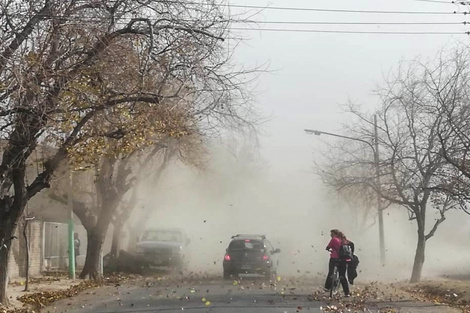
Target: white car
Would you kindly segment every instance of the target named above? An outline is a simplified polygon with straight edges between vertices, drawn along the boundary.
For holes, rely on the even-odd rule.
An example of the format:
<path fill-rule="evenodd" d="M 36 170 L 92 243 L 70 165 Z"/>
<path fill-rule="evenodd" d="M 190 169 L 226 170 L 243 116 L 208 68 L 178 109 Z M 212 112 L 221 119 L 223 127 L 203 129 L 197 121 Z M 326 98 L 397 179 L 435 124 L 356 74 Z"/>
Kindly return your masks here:
<path fill-rule="evenodd" d="M 154 266 L 174 268 L 180 271 L 184 269 L 188 263 L 187 252 L 187 246 L 190 241 L 185 234 L 183 230 L 179 229 L 161 228 L 148 228 L 142 234 L 137 244 L 137 253 L 145 259 L 150 264 Z"/>

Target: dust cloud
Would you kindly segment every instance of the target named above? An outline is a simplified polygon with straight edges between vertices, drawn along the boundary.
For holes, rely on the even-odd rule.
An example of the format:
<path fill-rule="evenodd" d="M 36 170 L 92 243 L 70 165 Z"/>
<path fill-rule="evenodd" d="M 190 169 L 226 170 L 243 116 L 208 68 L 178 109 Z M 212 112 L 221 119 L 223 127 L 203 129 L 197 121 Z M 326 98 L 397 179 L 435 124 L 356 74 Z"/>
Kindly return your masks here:
<path fill-rule="evenodd" d="M 416 245 L 416 227 L 413 221 L 408 221 L 406 210 L 398 207 L 386 209 L 384 217 L 385 223 L 386 265 L 381 265 L 379 254 L 378 228 L 376 224 L 368 229 L 358 229 L 353 215 L 334 193 L 327 190 L 313 173 L 307 171 L 294 173 L 287 171 L 274 173 L 272 169 L 260 159 L 235 156 L 222 146 L 212 148 L 211 158 L 206 169 L 202 170 L 191 168 L 180 163 L 173 163 L 166 171 L 157 185 L 147 186 L 141 197 L 141 202 L 152 208 L 152 215 L 148 218 L 146 227 L 175 227 L 184 229 L 191 242 L 189 246 L 190 262 L 189 271 L 222 275 L 222 260 L 231 236 L 240 233 L 265 234 L 275 248 L 281 248 L 279 271 L 279 276 L 325 276 L 329 255 L 325 248 L 329 239 L 329 229 L 340 228 L 356 245 L 356 253 L 360 259 L 358 281 L 402 281 L 410 278 Z M 467 260 L 469 256 L 464 242 L 469 236 L 470 218 L 460 211 L 448 213 L 448 218 L 428 242 L 426 259 L 422 277 L 449 274 L 453 271 L 470 272 Z M 435 217 L 430 209 L 428 229 Z"/>

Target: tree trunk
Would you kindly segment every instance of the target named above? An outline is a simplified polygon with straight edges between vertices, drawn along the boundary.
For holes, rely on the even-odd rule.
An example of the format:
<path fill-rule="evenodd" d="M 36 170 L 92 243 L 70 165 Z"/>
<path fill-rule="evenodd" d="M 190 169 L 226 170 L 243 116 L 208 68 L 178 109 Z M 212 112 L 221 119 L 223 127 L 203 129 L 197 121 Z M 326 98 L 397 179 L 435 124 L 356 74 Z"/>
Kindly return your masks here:
<path fill-rule="evenodd" d="M 420 281 L 422 270 L 424 264 L 425 258 L 425 245 L 426 243 L 424 231 L 424 227 L 422 227 L 418 226 L 418 241 L 416 251 L 413 268 L 410 283 L 415 283 Z"/>
<path fill-rule="evenodd" d="M 100 229 L 97 225 L 92 229 L 87 230 L 87 246 L 85 263 L 79 278 L 83 279 L 87 277 L 92 280 L 98 281 L 102 279 L 100 268 L 102 245 L 103 244 L 106 232 L 106 229 Z"/>
<path fill-rule="evenodd" d="M 86 257 L 84 267 L 79 277 L 83 279 L 87 277 L 92 280 L 98 281 L 102 279 L 102 274 L 100 269 L 102 246 L 106 237 L 108 228 L 111 221 L 111 217 L 115 210 L 120 199 L 117 197 L 112 198 L 107 195 L 102 202 L 101 211 L 96 223 L 93 227 L 86 228 L 87 232 L 87 238 L 88 240 Z"/>
<path fill-rule="evenodd" d="M 0 219 L 0 304 L 8 305 L 7 289 L 8 285 L 8 263 L 11 245 L 16 228 L 16 223 L 17 217 L 9 215 L 6 219 Z M 13 211 L 13 208 L 9 209 Z"/>
<path fill-rule="evenodd" d="M 123 223 L 118 219 L 113 226 L 113 236 L 110 255 L 112 259 L 118 259 L 119 257 L 119 253 L 121 246 L 122 235 L 123 227 Z"/>
<path fill-rule="evenodd" d="M 6 294 L 6 290 L 8 285 L 8 260 L 9 252 L 10 248 L 8 244 L 6 248 L 2 245 L 0 249 L 0 304 L 6 305 L 10 304 L 8 302 L 8 298 Z"/>
<path fill-rule="evenodd" d="M 8 303 L 7 291 L 8 283 L 8 266 L 9 256 L 11 249 L 11 244 L 15 237 L 14 235 L 16 231 L 18 222 L 24 211 L 27 201 L 25 197 L 24 180 L 24 170 L 18 168 L 13 175 L 13 181 L 15 181 L 14 187 L 15 195 L 10 203 L 4 198 L 0 200 L 0 303 L 7 305 Z"/>
<path fill-rule="evenodd" d="M 0 251 L 0 285 L 1 283 L 0 292 L 0 304 L 6 305 L 10 304 L 8 302 L 8 298 L 6 294 L 6 290 L 8 285 L 8 264 L 9 248 L 10 247 L 6 248 L 3 247 Z"/>

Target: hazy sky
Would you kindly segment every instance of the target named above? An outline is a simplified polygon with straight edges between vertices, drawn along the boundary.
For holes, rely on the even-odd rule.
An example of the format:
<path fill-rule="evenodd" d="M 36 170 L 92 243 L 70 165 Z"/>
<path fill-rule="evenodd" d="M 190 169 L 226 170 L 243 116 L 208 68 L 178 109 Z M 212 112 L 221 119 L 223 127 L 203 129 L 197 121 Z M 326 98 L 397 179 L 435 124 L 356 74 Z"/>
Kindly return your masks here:
<path fill-rule="evenodd" d="M 396 68 L 400 60 L 434 57 L 441 48 L 453 46 L 468 39 L 464 34 L 470 27 L 463 25 L 409 25 L 298 25 L 260 23 L 252 28 L 269 28 L 385 32 L 460 32 L 460 35 L 421 35 L 285 32 L 272 32 L 264 30 L 234 30 L 234 35 L 246 38 L 236 53 L 236 61 L 248 67 L 268 63 L 271 73 L 262 74 L 258 81 L 256 105 L 263 115 L 272 119 L 261 127 L 260 140 L 264 171 L 251 171 L 225 151 L 214 151 L 214 159 L 203 174 L 190 171 L 185 167 L 177 167 L 167 171 L 156 191 L 142 193 L 149 197 L 147 204 L 158 208 L 148 223 L 184 227 L 193 238 L 193 249 L 206 252 L 195 255 L 196 262 L 220 272 L 222 256 L 230 236 L 237 233 L 267 233 L 283 250 L 282 257 L 289 260 L 295 258 L 295 262 L 284 262 L 280 272 L 291 273 L 299 270 L 324 272 L 328 255 L 324 250 L 329 229 L 340 228 L 353 237 L 367 256 L 361 263 L 369 270 L 378 262 L 377 226 L 364 230 L 352 225 L 354 219 L 343 210 L 333 192 L 329 194 L 312 172 L 312 166 L 316 151 L 324 146 L 322 140 L 335 140 L 331 137 L 307 136 L 302 129 L 309 128 L 332 132 L 341 132 L 341 124 L 349 117 L 341 112 L 340 106 L 350 100 L 370 106 L 374 104 L 373 90 L 383 79 L 383 75 Z M 341 10 L 397 11 L 401 14 L 383 14 L 323 12 L 305 10 L 230 8 L 235 13 L 248 10 L 255 14 L 253 19 L 268 22 L 334 22 L 461 23 L 466 20 L 463 14 L 436 15 L 428 14 L 417 15 L 402 13 L 415 11 L 450 13 L 463 7 L 431 0 L 272 0 L 230 0 L 232 4 L 247 6 L 261 6 Z M 387 257 L 408 277 L 415 250 L 416 232 L 415 224 L 408 222 L 405 209 L 387 211 L 385 222 Z M 461 251 L 447 243 L 455 236 L 468 237 L 468 229 L 454 227 L 464 215 L 458 211 L 452 212 L 439 234 L 428 246 L 427 268 L 431 270 L 435 264 L 443 265 L 438 257 Z M 237 28 L 251 26 L 235 24 Z M 379 270 L 368 274 L 383 273 Z"/>
<path fill-rule="evenodd" d="M 468 36 L 463 33 L 470 30 L 470 26 L 461 24 L 467 19 L 463 14 L 386 14 L 322 12 L 303 10 L 271 9 L 266 8 L 254 16 L 253 19 L 266 22 L 290 22 L 393 23 L 462 23 L 452 25 L 432 24 L 418 25 L 303 25 L 259 23 L 251 28 L 276 28 L 302 30 L 393 32 L 452 32 L 461 34 L 425 35 L 357 34 L 290 32 L 274 32 L 262 30 L 246 31 L 235 31 L 248 39 L 238 51 L 237 58 L 246 65 L 269 63 L 273 73 L 262 75 L 259 81 L 259 94 L 257 98 L 257 105 L 263 113 L 273 118 L 263 128 L 265 135 L 261 137 L 262 155 L 274 169 L 290 171 L 309 170 L 312 159 L 312 152 L 321 142 L 317 136 L 307 136 L 303 131 L 304 127 L 333 132 L 340 131 L 341 124 L 347 117 L 339 107 L 350 99 L 356 103 L 374 104 L 373 90 L 377 84 L 383 81 L 383 74 L 397 68 L 400 60 L 434 56 L 440 48 L 454 46 L 458 41 L 467 42 Z M 451 1 L 389 0 L 231 0 L 232 4 L 253 6 L 316 9 L 414 12 L 438 12 L 445 13 L 469 11 L 465 6 L 451 4 Z M 236 12 L 243 10 L 255 13 L 261 10 L 244 8 L 231 8 Z M 322 136 L 321 140 L 334 140 Z M 248 27 L 243 24 L 236 27 Z"/>

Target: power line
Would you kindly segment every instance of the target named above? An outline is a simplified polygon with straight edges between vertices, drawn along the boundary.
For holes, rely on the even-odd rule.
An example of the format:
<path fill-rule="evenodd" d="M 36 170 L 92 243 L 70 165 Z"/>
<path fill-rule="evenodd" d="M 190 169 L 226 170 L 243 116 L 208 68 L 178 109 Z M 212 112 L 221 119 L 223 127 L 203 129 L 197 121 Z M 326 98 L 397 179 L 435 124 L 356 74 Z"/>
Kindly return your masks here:
<path fill-rule="evenodd" d="M 248 5 L 234 4 L 226 4 L 220 3 L 215 5 L 222 7 L 237 8 L 257 9 L 264 10 L 279 10 L 304 11 L 327 12 L 352 13 L 386 14 L 407 14 L 430 15 L 442 15 L 465 14 L 470 14 L 470 12 L 458 12 L 454 11 L 450 12 L 428 11 L 395 11 L 373 10 L 359 10 L 337 9 L 306 8 L 298 7 L 289 7 L 267 6 Z M 436 2 L 440 3 L 453 4 L 457 3 L 462 4 L 466 3 L 470 5 L 470 1 L 455 1 L 449 2 L 438 0 L 413 0 L 415 1 Z M 179 0 L 169 0 L 165 3 L 181 4 L 183 2 Z M 184 2 L 186 4 L 199 5 L 204 5 L 204 3 L 192 2 Z"/>
<path fill-rule="evenodd" d="M 340 22 L 308 21 L 258 21 L 254 20 L 252 21 L 248 21 L 248 23 L 260 24 L 290 24 L 297 25 L 295 24 L 302 25 L 465 25 L 470 24 L 470 22 L 465 21 L 463 22 Z M 247 23 L 243 21 L 235 21 L 234 23 Z"/>
<path fill-rule="evenodd" d="M 310 8 L 292 7 L 264 6 L 249 5 L 229 4 L 225 4 L 216 4 L 216 6 L 234 8 L 258 9 L 261 10 L 274 10 L 297 11 L 329 12 L 338 13 L 351 13 L 374 14 L 397 14 L 420 15 L 454 15 L 459 14 L 466 15 L 470 14 L 470 12 L 465 11 L 461 12 L 453 11 L 449 12 L 433 11 L 395 11 L 373 10 L 359 10 L 337 9 Z M 433 2 L 451 4 L 455 4 L 470 5 L 470 1 L 454 1 L 450 2 L 437 0 L 412 0 L 414 1 L 429 2 Z M 204 3 L 190 2 L 183 2 L 187 5 L 195 5 L 199 6 L 204 5 Z M 169 0 L 165 2 L 168 3 L 179 4 L 183 3 L 182 1 L 174 0 Z M 20 16 L 25 16 L 22 14 L 17 14 Z"/>
<path fill-rule="evenodd" d="M 456 1 L 448 1 L 432 0 L 412 0 L 415 1 L 423 2 L 436 3 L 451 4 L 455 4 L 454 2 Z"/>
<path fill-rule="evenodd" d="M 230 4 L 218 3 L 213 5 L 221 7 L 238 8 L 269 10 L 301 11 L 325 12 L 348 13 L 382 14 L 398 14 L 421 15 L 450 15 L 461 14 L 465 15 L 470 14 L 470 12 L 460 12 L 454 11 L 450 12 L 432 11 L 396 11 L 374 10 L 360 10 L 338 9 L 309 8 L 301 7 L 290 7 L 268 6 L 247 5 L 235 4 Z M 440 3 L 451 4 L 470 5 L 470 1 L 456 1 L 428 0 L 411 0 L 414 1 L 427 2 Z M 164 3 L 176 4 L 180 4 L 200 6 L 205 5 L 204 3 L 193 2 L 189 2 L 178 0 L 168 0 Z"/>
<path fill-rule="evenodd" d="M 304 11 L 326 12 L 353 13 L 381 14 L 407 14 L 430 15 L 443 15 L 464 14 L 468 14 L 468 12 L 455 12 L 457 11 L 449 12 L 427 11 L 394 11 L 372 10 L 357 10 L 335 9 L 306 8 L 292 7 L 287 7 L 265 6 L 244 5 L 230 4 L 217 4 L 218 6 L 238 8 L 257 9 L 267 10 Z M 192 2 L 191 4 L 197 4 Z"/>
<path fill-rule="evenodd" d="M 230 4 L 218 4 L 216 5 L 225 7 L 248 8 L 282 10 L 308 11 L 325 12 L 356 13 L 399 14 L 440 14 L 442 15 L 469 14 L 469 12 L 438 12 L 434 11 L 430 12 L 424 11 L 388 11 L 366 10 L 321 9 L 315 8 L 284 7 L 244 5 Z M 470 23 L 466 21 L 462 22 L 335 22 L 313 21 L 230 21 L 233 23 L 247 23 L 251 22 L 259 24 L 270 24 L 313 25 L 462 25 L 466 25 Z M 380 31 L 347 31 L 325 30 L 295 29 L 269 28 L 231 28 L 237 30 L 252 30 L 286 32 L 338 33 L 378 34 L 401 34 L 405 35 L 410 34 L 432 34 L 436 35 L 441 34 L 468 34 L 465 32 L 433 32 L 431 31 L 423 32 Z M 93 21 L 95 17 L 77 16 L 71 17 L 49 16 L 52 18 L 61 18 L 78 21 Z M 414 0 L 412 1 L 431 2 L 454 4 L 458 1 L 454 1 L 450 2 L 437 0 Z M 201 5 L 201 3 L 193 2 L 184 2 L 185 4 L 196 5 Z M 177 0 L 168 0 L 167 3 L 184 3 Z M 127 24 L 123 22 L 118 22 L 115 24 Z M 466 2 L 459 1 L 463 5 Z"/>
<path fill-rule="evenodd" d="M 288 32 L 311 33 L 330 33 L 353 34 L 379 34 L 402 35 L 470 35 L 470 32 L 410 32 L 388 31 L 353 31 L 331 30 L 322 30 L 300 29 L 294 29 L 272 28 L 239 28 L 235 27 L 231 30 L 256 31 L 261 31 L 284 32 Z"/>
<path fill-rule="evenodd" d="M 264 28 L 230 27 L 231 30 L 250 31 L 287 32 L 312 33 L 329 33 L 352 34 L 368 34 L 401 35 L 461 35 L 465 34 L 470 35 L 470 32 L 432 31 L 366 31 L 332 30 L 299 29 L 279 28 Z M 224 21 L 234 24 L 247 24 L 251 23 L 256 24 L 276 25 L 274 24 L 295 25 L 469 25 L 470 23 L 466 21 L 462 22 L 411 22 L 349 22 L 301 21 L 253 21 Z M 92 22 L 94 18 L 80 17 L 68 17 L 69 20 L 76 21 Z M 129 22 L 118 22 L 115 24 L 123 25 L 127 25 Z M 65 17 L 54 16 L 50 18 L 63 18 Z M 195 22 L 189 20 L 186 22 Z"/>
<path fill-rule="evenodd" d="M 470 25 L 470 21 L 456 22 L 341 22 L 319 21 L 279 21 L 245 20 L 229 20 L 223 20 L 217 21 L 221 23 L 244 24 L 264 24 L 309 25 Z M 62 19 L 70 21 L 85 22 L 99 22 L 104 19 L 100 17 L 86 16 L 71 16 L 51 15 L 47 18 L 54 19 Z M 187 20 L 182 19 L 179 21 L 185 23 L 198 22 L 212 22 L 209 20 Z M 130 22 L 119 21 L 114 24 L 126 25 Z M 148 21 L 159 21 L 155 18 L 149 18 Z M 23 17 L 26 15 L 20 14 L 17 15 Z M 34 17 L 32 15 L 28 17 Z"/>

